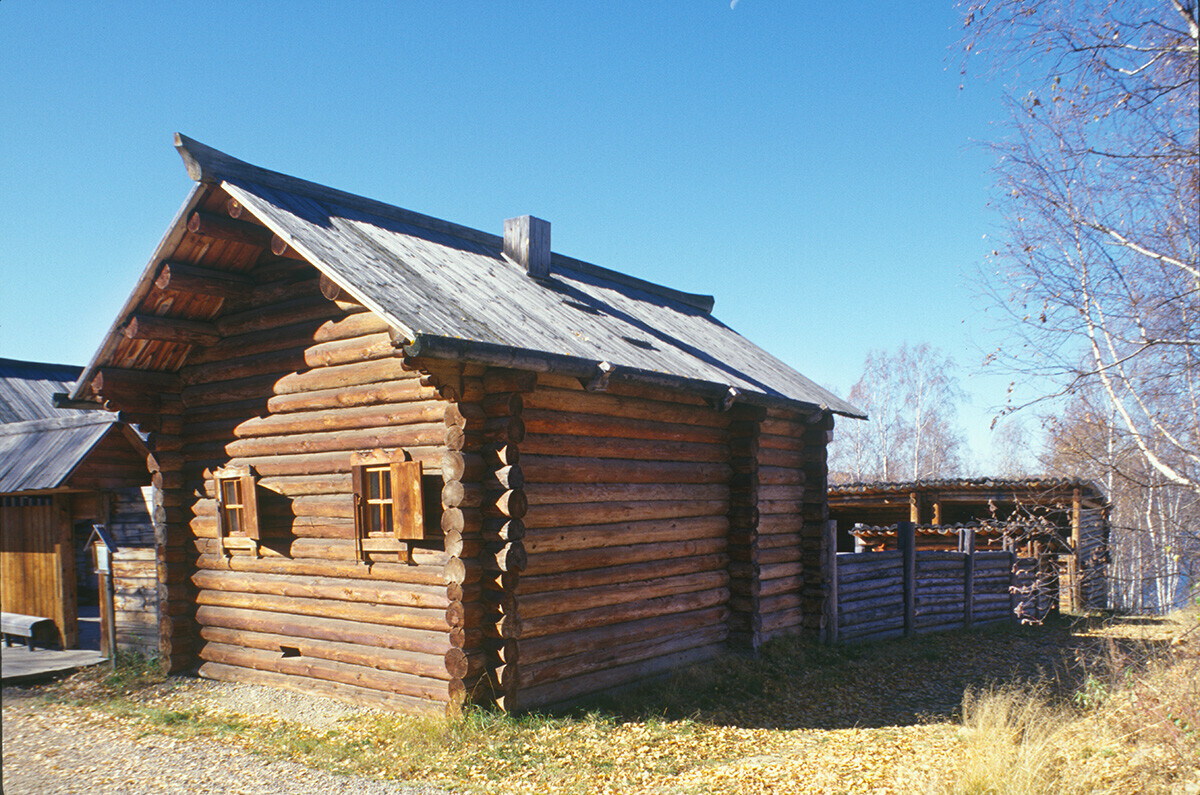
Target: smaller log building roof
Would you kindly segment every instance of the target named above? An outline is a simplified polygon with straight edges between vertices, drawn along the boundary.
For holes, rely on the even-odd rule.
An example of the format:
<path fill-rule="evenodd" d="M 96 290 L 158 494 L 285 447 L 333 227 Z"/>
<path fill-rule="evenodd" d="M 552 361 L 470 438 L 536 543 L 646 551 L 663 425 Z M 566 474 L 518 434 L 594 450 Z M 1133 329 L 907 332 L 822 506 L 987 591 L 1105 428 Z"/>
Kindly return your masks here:
<path fill-rule="evenodd" d="M 112 432 L 132 436 L 132 431 L 127 432 L 116 413 L 107 411 L 58 408 L 53 403 L 54 395 L 70 390 L 82 367 L 0 359 L 0 494 L 53 490 L 64 487 L 72 475 L 94 449 Z"/>
<path fill-rule="evenodd" d="M 42 363 L 0 358 L 0 423 L 11 423 L 55 417 L 73 416 L 78 411 L 56 408 L 53 403 L 53 394 L 69 392 L 82 369 L 78 366 Z"/>

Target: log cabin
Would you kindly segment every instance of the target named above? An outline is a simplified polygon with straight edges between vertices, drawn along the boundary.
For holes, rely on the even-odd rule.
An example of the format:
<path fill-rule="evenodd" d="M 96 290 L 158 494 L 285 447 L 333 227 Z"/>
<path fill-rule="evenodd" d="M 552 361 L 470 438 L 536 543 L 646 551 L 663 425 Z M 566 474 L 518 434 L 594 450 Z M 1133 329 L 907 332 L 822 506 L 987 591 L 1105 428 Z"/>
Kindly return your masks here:
<path fill-rule="evenodd" d="M 197 668 L 202 676 L 298 689 L 409 711 L 457 711 L 469 700 L 516 711 L 557 704 L 657 675 L 733 648 L 752 650 L 775 634 L 820 630 L 827 446 L 835 415 L 862 414 L 713 318 L 711 297 L 688 294 L 551 252 L 550 223 L 528 215 L 503 222 L 502 234 L 489 234 L 248 164 L 179 135 L 175 143 L 195 184 L 70 398 L 117 407 L 147 431 L 158 513 L 159 573 L 163 597 L 160 652 L 169 670 Z"/>
<path fill-rule="evenodd" d="M 1057 569 L 1056 584 L 1061 608 L 1071 610 L 1102 609 L 1107 606 L 1107 575 L 1110 504 L 1101 488 L 1092 481 L 1058 478 L 995 479 L 989 477 L 908 482 L 882 482 L 832 485 L 829 490 L 830 518 L 838 524 L 838 549 L 855 552 L 855 542 L 866 548 L 896 549 L 896 522 L 916 523 L 916 549 L 921 550 L 957 550 L 962 526 L 972 526 L 979 550 L 999 550 L 1016 540 L 1025 539 L 1018 553 L 1028 556 L 1053 555 Z"/>
<path fill-rule="evenodd" d="M 106 524 L 123 547 L 153 547 L 153 530 L 147 501 L 151 477 L 145 463 L 148 451 L 139 435 L 112 412 L 55 407 L 52 397 L 71 388 L 82 368 L 0 358 L 0 605 L 4 612 L 48 618 L 54 622 L 57 645 L 74 649 L 79 639 L 79 607 L 96 609 L 100 596 L 87 542 L 94 524 Z M 118 623 L 131 646 L 141 626 L 148 632 L 159 623 L 154 599 L 134 609 L 121 611 Z M 157 585 L 151 581 L 145 586 L 157 598 Z"/>

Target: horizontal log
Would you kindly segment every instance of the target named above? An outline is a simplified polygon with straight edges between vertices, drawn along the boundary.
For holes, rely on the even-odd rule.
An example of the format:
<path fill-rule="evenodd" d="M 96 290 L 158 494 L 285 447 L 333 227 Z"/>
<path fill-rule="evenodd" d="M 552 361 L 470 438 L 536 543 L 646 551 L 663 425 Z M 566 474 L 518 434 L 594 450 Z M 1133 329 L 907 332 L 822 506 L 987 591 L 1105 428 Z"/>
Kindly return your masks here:
<path fill-rule="evenodd" d="M 726 463 L 684 463 L 676 461 L 653 461 L 622 459 L 597 459 L 589 457 L 532 454 L 528 446 L 523 446 L 521 463 L 527 482 L 531 484 L 569 483 L 586 484 L 615 483 L 619 484 L 648 483 L 680 484 L 687 483 L 726 483 L 732 472 Z"/>
<path fill-rule="evenodd" d="M 717 412 L 710 408 L 671 401 L 654 400 L 617 394 L 547 388 L 540 386 L 536 391 L 525 396 L 524 404 L 527 411 L 540 409 L 568 412 L 576 412 L 614 417 L 701 426 L 723 429 L 728 423 L 728 417 Z"/>
<path fill-rule="evenodd" d="M 323 616 L 298 616 L 292 614 L 232 607 L 200 606 L 196 613 L 196 619 L 201 625 L 286 636 L 301 639 L 322 640 L 350 644 L 363 648 L 374 648 L 402 651 L 435 659 L 444 654 L 451 648 L 448 636 L 445 632 L 387 627 Z"/>
<path fill-rule="evenodd" d="M 777 467 L 759 466 L 757 471 L 760 484 L 764 486 L 780 486 L 801 487 L 805 485 L 806 479 L 804 469 Z"/>
<path fill-rule="evenodd" d="M 586 695 L 661 674 L 683 669 L 690 665 L 714 658 L 725 651 L 724 642 L 697 647 L 681 652 L 654 657 L 639 662 L 631 663 L 552 682 L 547 684 L 527 687 L 520 692 L 521 704 L 530 707 L 564 703 Z"/>
<path fill-rule="evenodd" d="M 319 578 L 333 578 L 357 580 L 376 580 L 414 586 L 444 586 L 444 578 L 440 566 L 426 566 L 395 563 L 376 563 L 370 567 L 364 566 L 355 561 L 341 561 L 316 558 L 258 557 L 238 555 L 228 558 L 218 555 L 200 555 L 196 562 L 196 567 L 201 570 L 210 569 Z"/>
<path fill-rule="evenodd" d="M 525 490 L 531 506 L 584 503 L 699 500 L 704 501 L 729 501 L 731 493 L 727 485 L 720 483 L 605 483 L 595 484 L 573 483 L 532 483 Z"/>
<path fill-rule="evenodd" d="M 438 701 L 385 692 L 364 687 L 323 680 L 297 674 L 255 669 L 206 661 L 199 669 L 199 674 L 203 677 L 224 681 L 254 684 L 322 695 L 344 702 L 365 706 L 415 714 L 441 715 L 457 713 L 460 706 L 452 703 L 448 706 Z"/>
<path fill-rule="evenodd" d="M 209 662 L 308 677 L 421 699 L 437 702 L 450 702 L 451 696 L 447 682 L 316 657 L 300 656 L 283 656 L 277 651 L 272 652 L 251 648 L 235 646 L 210 641 L 201 649 L 200 657 Z"/>
<path fill-rule="evenodd" d="M 693 611 L 725 604 L 729 598 L 729 588 L 713 588 L 707 590 L 643 600 L 631 603 L 578 610 L 569 613 L 541 616 L 523 621 L 522 639 L 531 638 L 598 627 L 656 616 Z"/>
<path fill-rule="evenodd" d="M 304 360 L 306 365 L 313 368 L 333 366 L 359 362 L 363 362 L 394 357 L 395 352 L 387 332 L 364 336 L 314 344 L 304 350 Z"/>
<path fill-rule="evenodd" d="M 196 596 L 196 604 L 318 617 L 326 617 L 410 629 L 441 631 L 448 631 L 450 627 L 446 620 L 445 611 L 392 605 L 376 605 L 332 600 L 209 590 L 201 590 Z"/>
<path fill-rule="evenodd" d="M 764 618 L 759 633 L 763 643 L 773 637 L 799 634 L 804 631 L 804 615 L 788 613 L 778 613 Z"/>
<path fill-rule="evenodd" d="M 303 349 L 291 348 L 250 355 L 241 355 L 200 364 L 190 364 L 180 369 L 180 376 L 184 386 L 193 388 L 186 391 L 185 404 L 194 397 L 202 386 L 208 387 L 207 393 L 220 392 L 220 384 L 254 378 L 261 379 L 262 383 L 305 369 Z M 271 394 L 268 389 L 262 397 Z"/>
<path fill-rule="evenodd" d="M 264 417 L 252 417 L 236 425 L 232 431 L 237 438 L 252 438 L 279 435 L 301 434 L 340 430 L 353 430 L 398 425 L 433 424 L 440 423 L 444 405 L 433 401 L 424 401 L 392 404 L 381 404 L 269 415 Z"/>
<path fill-rule="evenodd" d="M 253 281 L 244 274 L 198 267 L 182 263 L 166 262 L 161 267 L 154 283 L 161 290 L 167 290 L 221 298 L 235 298 L 243 295 L 253 287 Z"/>
<path fill-rule="evenodd" d="M 264 650 L 279 654 L 284 647 L 299 651 L 299 656 L 316 658 L 400 673 L 422 678 L 447 681 L 453 678 L 447 669 L 445 655 L 418 653 L 406 650 L 386 648 L 282 634 L 266 633 L 216 626 L 202 626 L 200 633 L 204 640 L 219 644 Z"/>
<path fill-rule="evenodd" d="M 380 604 L 444 610 L 450 604 L 443 585 L 420 585 L 412 583 L 377 582 L 359 579 L 231 571 L 201 570 L 193 573 L 192 580 L 197 588 L 252 593 Z"/>
<path fill-rule="evenodd" d="M 529 688 L 619 666 L 674 654 L 698 647 L 708 647 L 724 641 L 728 635 L 728 627 L 722 623 L 695 629 L 680 631 L 641 640 L 616 644 L 584 653 L 521 666 L 520 687 Z"/>
<path fill-rule="evenodd" d="M 269 245 L 272 233 L 265 227 L 257 224 L 195 210 L 188 218 L 187 230 L 192 233 L 242 244 L 265 248 Z"/>
<path fill-rule="evenodd" d="M 530 555 L 528 564 L 524 574 L 528 576 L 576 571 L 606 566 L 617 566 L 666 559 L 670 557 L 690 557 L 724 553 L 726 546 L 725 538 L 714 538 L 671 542 L 623 545 L 597 549 L 571 550 Z"/>
<path fill-rule="evenodd" d="M 725 587 L 729 581 L 728 572 L 718 570 L 673 576 L 661 576 L 656 579 L 608 584 L 553 592 L 546 592 L 520 596 L 520 614 L 526 622 L 543 616 L 558 615 L 669 596 L 673 596 Z"/>
<path fill-rule="evenodd" d="M 564 527 L 684 518 L 699 516 L 725 516 L 729 511 L 728 500 L 704 501 L 703 500 L 677 501 L 609 502 L 543 505 L 535 505 L 530 507 L 524 518 L 527 529 Z"/>
<path fill-rule="evenodd" d="M 637 419 L 562 411 L 528 409 L 521 415 L 528 433 L 552 435 L 557 434 L 700 443 L 725 445 L 729 441 L 727 432 L 724 428 L 701 425 L 692 425 L 668 422 L 662 419 Z"/>
<path fill-rule="evenodd" d="M 729 446 L 721 444 L 625 439 L 568 435 L 532 434 L 521 445 L 522 454 L 526 456 L 525 464 L 527 476 L 532 477 L 528 470 L 530 454 L 538 455 L 678 462 L 721 463 L 729 461 Z"/>
<path fill-rule="evenodd" d="M 110 393 L 133 393 L 162 392 L 177 393 L 180 389 L 180 381 L 178 375 L 172 372 L 165 372 L 145 370 L 112 368 L 100 368 L 93 377 L 92 384 L 98 394 L 106 396 Z"/>
<path fill-rule="evenodd" d="M 865 621 L 847 625 L 839 628 L 839 634 L 848 637 L 858 637 L 883 631 L 890 631 L 897 628 L 903 633 L 903 619 L 889 618 L 883 618 L 870 621 Z"/>
<path fill-rule="evenodd" d="M 403 368 L 400 360 L 392 358 L 373 361 L 361 362 L 318 368 L 293 374 L 280 379 L 275 385 L 274 391 L 275 395 L 285 395 L 374 384 L 409 379 L 409 374 Z"/>
<path fill-rule="evenodd" d="M 531 576 L 523 575 L 518 586 L 518 594 L 524 606 L 524 600 L 582 589 L 624 585 L 633 589 L 640 583 L 654 579 L 722 571 L 727 563 L 726 556 L 718 554 L 700 556 L 553 574 Z"/>
<path fill-rule="evenodd" d="M 285 454 L 364 450 L 380 448 L 387 449 L 415 446 L 436 446 L 441 441 L 443 433 L 439 423 L 417 423 L 386 427 L 376 427 L 338 431 L 301 433 L 267 437 L 238 439 L 223 446 L 228 457 L 253 457 Z"/>
<path fill-rule="evenodd" d="M 357 559 L 357 543 L 350 538 L 306 538 L 302 537 L 277 541 L 267 538 L 258 546 L 257 555 L 274 563 L 281 558 L 320 559 L 335 561 L 353 561 Z M 406 551 L 412 560 L 410 567 L 415 570 L 423 566 L 430 566 L 432 571 L 439 571 L 451 561 L 444 551 L 414 545 Z M 393 538 L 370 538 L 363 542 L 364 549 L 380 560 L 373 561 L 373 565 L 398 562 L 396 556 L 402 549 L 400 542 Z M 219 551 L 216 537 L 197 537 L 192 540 L 200 555 L 217 555 Z M 226 542 L 234 553 L 238 550 L 234 545 L 239 539 L 230 537 Z M 249 540 L 245 540 L 245 549 L 249 549 Z M 235 559 L 241 556 L 234 554 Z"/>
<path fill-rule="evenodd" d="M 525 543 L 529 552 L 539 557 L 543 554 L 576 550 L 599 550 L 629 544 L 644 544 L 707 539 L 724 539 L 729 529 L 728 519 L 720 515 L 701 516 L 539 529 L 526 527 Z"/>
<path fill-rule="evenodd" d="M 134 314 L 123 329 L 124 337 L 133 340 L 151 340 L 202 346 L 212 345 L 220 340 L 220 336 L 213 324 L 205 322 L 183 319 Z"/>

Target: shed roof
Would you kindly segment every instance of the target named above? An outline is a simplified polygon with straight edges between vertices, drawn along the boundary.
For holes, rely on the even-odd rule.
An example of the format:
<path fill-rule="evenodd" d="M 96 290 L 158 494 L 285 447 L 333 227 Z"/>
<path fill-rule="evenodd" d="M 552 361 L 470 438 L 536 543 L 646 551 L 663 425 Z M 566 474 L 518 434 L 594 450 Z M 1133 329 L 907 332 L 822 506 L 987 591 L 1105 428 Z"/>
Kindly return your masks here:
<path fill-rule="evenodd" d="M 82 369 L 78 366 L 42 363 L 0 358 L 0 423 L 10 423 L 54 417 L 73 416 L 77 411 L 55 408 L 52 401 L 53 394 L 69 392 Z"/>
<path fill-rule="evenodd" d="M 410 355 L 557 372 L 583 377 L 614 367 L 611 378 L 679 386 L 747 402 L 796 404 L 861 417 L 863 413 L 730 329 L 711 315 L 712 298 L 684 293 L 554 253 L 548 278 L 534 278 L 504 253 L 503 238 L 247 164 L 178 134 L 175 141 L 192 177 L 202 186 L 219 186 L 260 222 L 350 295 L 391 324 L 397 343 Z M 136 311 L 146 311 L 143 301 L 151 292 L 156 271 L 185 239 L 188 212 L 200 202 L 194 190 L 73 395 L 86 399 L 86 387 L 100 367 L 172 370 L 183 357 L 164 354 L 156 365 L 148 365 L 144 351 L 123 355 L 119 337 L 122 326 Z"/>
<path fill-rule="evenodd" d="M 1104 491 L 1092 481 L 1070 478 L 1035 477 L 1027 478 L 1001 478 L 979 477 L 975 478 L 936 479 L 900 482 L 867 482 L 830 485 L 829 490 L 831 504 L 841 498 L 880 497 L 936 492 L 940 495 L 950 493 L 981 500 L 1000 498 L 1009 498 L 1013 495 L 1065 495 L 1078 488 L 1083 498 L 1105 503 Z"/>
<path fill-rule="evenodd" d="M 54 417 L 0 425 L 0 493 L 8 493 L 59 488 L 99 442 L 120 424 L 113 413 L 73 411 L 73 416 Z"/>

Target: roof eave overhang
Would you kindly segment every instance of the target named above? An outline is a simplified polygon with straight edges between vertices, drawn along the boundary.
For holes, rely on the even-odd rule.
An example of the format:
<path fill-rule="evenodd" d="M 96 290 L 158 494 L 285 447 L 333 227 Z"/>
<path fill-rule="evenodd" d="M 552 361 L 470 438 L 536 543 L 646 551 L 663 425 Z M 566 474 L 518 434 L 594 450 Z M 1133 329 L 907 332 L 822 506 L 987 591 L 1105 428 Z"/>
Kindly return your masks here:
<path fill-rule="evenodd" d="M 854 415 L 819 404 L 735 387 L 731 385 L 608 363 L 596 360 L 472 340 L 427 334 L 416 334 L 414 340 L 396 342 L 406 356 L 451 360 L 487 366 L 510 368 L 577 378 L 584 382 L 606 377 L 608 381 L 618 381 L 687 392 L 701 396 L 716 408 L 727 408 L 735 402 L 769 408 L 784 408 L 812 413 L 828 411 L 850 417 Z"/>
<path fill-rule="evenodd" d="M 160 263 L 167 260 L 181 242 L 186 231 L 186 220 L 197 207 L 208 188 L 202 183 L 195 184 L 158 245 L 135 287 L 119 312 L 96 353 L 80 375 L 73 388 L 66 396 L 66 401 L 86 401 L 90 399 L 89 387 L 98 370 L 107 363 L 120 339 L 125 322 L 137 309 L 154 284 Z"/>

